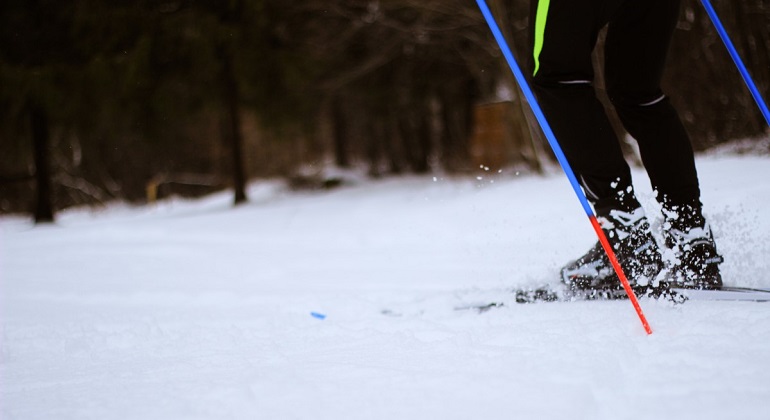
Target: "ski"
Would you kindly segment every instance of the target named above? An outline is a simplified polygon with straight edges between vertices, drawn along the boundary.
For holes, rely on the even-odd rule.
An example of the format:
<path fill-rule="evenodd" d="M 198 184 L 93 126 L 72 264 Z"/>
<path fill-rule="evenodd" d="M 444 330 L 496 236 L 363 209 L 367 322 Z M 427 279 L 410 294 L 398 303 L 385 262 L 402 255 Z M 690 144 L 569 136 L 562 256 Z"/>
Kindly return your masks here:
<path fill-rule="evenodd" d="M 638 297 L 680 304 L 690 301 L 735 301 L 758 302 L 770 302 L 770 288 L 725 287 L 718 289 L 699 290 L 682 288 L 656 289 L 644 287 L 636 287 L 634 291 Z M 514 298 L 511 303 L 520 304 L 527 304 L 557 302 L 592 301 L 607 301 L 628 299 L 623 289 L 611 289 L 572 291 L 565 287 L 543 286 L 541 287 L 513 289 L 511 292 Z M 472 310 L 479 313 L 483 313 L 495 308 L 505 307 L 509 299 L 499 301 L 457 306 L 454 310 Z"/>
<path fill-rule="evenodd" d="M 454 308 L 457 311 L 471 310 L 479 313 L 483 313 L 495 308 L 506 306 L 503 302 L 488 302 L 490 303 L 474 304 L 469 304 L 458 306 Z"/>
<path fill-rule="evenodd" d="M 541 302 L 557 302 L 605 300 L 620 300 L 629 299 L 624 289 L 617 288 L 573 290 L 565 286 L 556 287 L 550 286 L 542 286 L 544 287 L 515 289 L 514 293 L 517 303 L 523 304 Z M 669 301 L 673 303 L 682 303 L 687 299 L 679 290 L 664 288 L 655 288 L 644 286 L 633 286 L 634 295 L 640 298 L 646 298 Z"/>
<path fill-rule="evenodd" d="M 680 289 L 672 289 L 691 300 L 724 301 L 741 301 L 764 302 L 770 302 L 770 288 L 725 287 L 720 288 L 722 289 L 708 290 Z"/>

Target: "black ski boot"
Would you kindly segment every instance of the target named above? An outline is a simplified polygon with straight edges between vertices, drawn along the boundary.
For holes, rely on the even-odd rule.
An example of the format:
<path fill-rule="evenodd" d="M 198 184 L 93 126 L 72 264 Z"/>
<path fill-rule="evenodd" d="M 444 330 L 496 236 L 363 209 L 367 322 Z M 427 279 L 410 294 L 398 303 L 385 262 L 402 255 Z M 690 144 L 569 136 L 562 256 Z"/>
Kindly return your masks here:
<path fill-rule="evenodd" d="M 725 260 L 718 253 L 711 229 L 701 214 L 700 208 L 685 207 L 678 212 L 674 211 L 666 211 L 667 219 L 664 229 L 664 236 L 667 248 L 672 251 L 666 255 L 668 268 L 667 281 L 674 287 L 701 289 L 719 289 L 723 286 L 719 265 Z"/>
<path fill-rule="evenodd" d="M 657 244 L 651 234 L 649 224 L 642 206 L 626 211 L 612 209 L 598 219 L 632 288 L 644 292 L 653 291 L 660 287 L 667 288 L 665 284 L 659 284 L 659 276 L 664 266 Z M 624 293 L 622 286 L 601 244 L 597 242 L 585 255 L 570 263 L 561 269 L 562 280 L 573 293 L 590 298 L 593 293 L 598 298 L 622 297 Z"/>

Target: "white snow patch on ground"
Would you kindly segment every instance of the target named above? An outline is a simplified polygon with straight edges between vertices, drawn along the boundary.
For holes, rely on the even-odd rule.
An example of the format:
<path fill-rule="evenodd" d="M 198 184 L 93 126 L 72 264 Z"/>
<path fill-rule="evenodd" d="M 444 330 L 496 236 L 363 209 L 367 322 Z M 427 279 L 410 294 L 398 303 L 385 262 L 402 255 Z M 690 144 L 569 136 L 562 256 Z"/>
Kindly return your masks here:
<path fill-rule="evenodd" d="M 518 305 L 511 303 L 483 314 L 453 309 L 464 304 L 508 299 L 511 287 L 555 281 L 560 266 L 589 248 L 596 238 L 566 180 L 558 173 L 546 177 L 526 176 L 476 180 L 405 178 L 367 182 L 328 193 L 288 194 L 273 184 L 254 185 L 250 204 L 234 209 L 225 193 L 199 201 L 170 201 L 151 208 L 114 207 L 101 212 L 69 211 L 53 226 L 34 227 L 27 220 L 6 217 L 0 220 L 0 411 L 1 419 L 636 419 L 767 419 L 770 412 L 770 303 L 690 302 L 680 306 L 646 300 L 641 302 L 655 334 L 647 337 L 628 301 Z M 770 287 L 770 182 L 770 157 L 709 156 L 698 160 L 705 207 L 724 257 L 723 272 L 727 285 Z M 657 210 L 645 175 L 636 171 L 637 189 L 651 215 Z"/>

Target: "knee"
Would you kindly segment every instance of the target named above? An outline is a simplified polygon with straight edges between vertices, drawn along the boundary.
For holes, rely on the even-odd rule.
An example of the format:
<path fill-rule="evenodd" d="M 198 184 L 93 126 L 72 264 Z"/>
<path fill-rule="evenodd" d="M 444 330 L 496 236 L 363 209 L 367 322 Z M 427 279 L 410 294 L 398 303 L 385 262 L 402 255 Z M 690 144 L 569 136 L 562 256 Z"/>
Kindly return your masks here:
<path fill-rule="evenodd" d="M 644 110 L 666 101 L 667 97 L 662 91 L 658 90 L 646 92 L 632 92 L 620 91 L 612 89 L 608 89 L 607 93 L 610 101 L 619 112 L 626 110 Z"/>
<path fill-rule="evenodd" d="M 580 99 L 585 99 L 586 97 L 595 95 L 594 85 L 592 81 L 584 78 L 576 77 L 543 77 L 537 75 L 531 78 L 531 86 L 536 95 L 545 99 L 550 98 L 563 100 Z"/>
<path fill-rule="evenodd" d="M 562 89 L 566 90 L 575 89 L 588 88 L 593 89 L 593 80 L 583 75 L 573 75 L 567 74 L 546 76 L 541 73 L 531 77 L 531 83 L 535 86 L 546 89 Z"/>

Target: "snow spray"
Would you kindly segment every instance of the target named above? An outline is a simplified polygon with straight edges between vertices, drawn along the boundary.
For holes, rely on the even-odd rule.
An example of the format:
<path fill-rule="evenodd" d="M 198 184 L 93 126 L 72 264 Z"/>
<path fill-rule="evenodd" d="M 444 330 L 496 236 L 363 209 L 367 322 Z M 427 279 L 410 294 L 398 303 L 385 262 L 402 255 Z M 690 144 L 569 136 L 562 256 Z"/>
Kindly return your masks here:
<path fill-rule="evenodd" d="M 544 134 L 558 161 L 569 180 L 604 249 L 628 296 L 647 334 L 652 334 L 652 330 L 630 285 L 604 232 L 601 228 L 591 207 L 583 191 L 537 101 L 527 81 L 511 51 L 485 0 L 477 0 L 478 5 L 504 56 L 536 118 Z"/>

